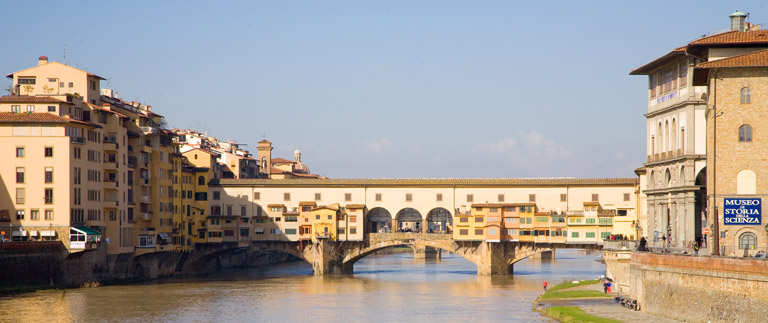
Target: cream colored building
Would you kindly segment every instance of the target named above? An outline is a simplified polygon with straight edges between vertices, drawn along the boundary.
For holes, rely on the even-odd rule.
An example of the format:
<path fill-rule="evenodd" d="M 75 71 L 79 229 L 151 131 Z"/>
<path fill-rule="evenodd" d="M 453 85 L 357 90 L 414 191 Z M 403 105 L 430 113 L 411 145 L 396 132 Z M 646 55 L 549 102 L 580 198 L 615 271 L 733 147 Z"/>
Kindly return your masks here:
<path fill-rule="evenodd" d="M 647 223 L 642 235 L 648 237 L 651 246 L 661 246 L 664 240 L 668 246 L 690 248 L 698 238 L 708 240 L 708 245 L 715 243 L 712 234 L 707 235 L 705 231 L 715 232 L 714 207 L 707 208 L 708 180 L 709 169 L 707 158 L 707 128 L 713 120 L 708 118 L 708 102 L 713 94 L 706 75 L 693 71 L 697 65 L 768 48 L 768 32 L 745 22 L 746 14 L 737 11 L 731 15 L 731 31 L 705 36 L 678 48 L 630 72 L 631 75 L 648 75 L 647 146 L 647 160 L 642 171 L 645 178 L 642 190 L 647 202 Z"/>

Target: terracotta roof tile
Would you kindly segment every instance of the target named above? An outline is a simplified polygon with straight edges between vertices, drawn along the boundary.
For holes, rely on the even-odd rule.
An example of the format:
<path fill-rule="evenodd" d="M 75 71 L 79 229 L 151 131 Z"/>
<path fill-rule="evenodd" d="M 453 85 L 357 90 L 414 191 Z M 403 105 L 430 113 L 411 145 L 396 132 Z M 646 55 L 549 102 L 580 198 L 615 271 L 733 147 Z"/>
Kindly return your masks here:
<path fill-rule="evenodd" d="M 696 65 L 696 68 L 718 68 L 741 67 L 763 67 L 768 66 L 768 49 L 754 52 L 713 61 L 706 62 Z"/>
<path fill-rule="evenodd" d="M 0 103 L 67 103 L 66 101 L 60 100 L 56 98 L 48 96 L 37 96 L 15 95 L 8 95 L 0 97 Z"/>
<path fill-rule="evenodd" d="M 748 44 L 756 44 L 763 43 L 768 44 L 768 29 L 762 30 L 755 30 L 740 32 L 742 31 L 730 31 L 705 37 L 692 41 L 689 45 L 695 46 L 698 45 L 703 45 Z"/>
<path fill-rule="evenodd" d="M 312 201 L 302 201 L 298 204 L 301 206 L 315 206 L 317 205 L 316 202 Z"/>
<path fill-rule="evenodd" d="M 13 122 L 28 122 L 51 123 L 69 123 L 77 120 L 74 120 L 49 113 L 22 113 L 4 112 L 0 112 L 0 122 L 6 123 Z"/>
<path fill-rule="evenodd" d="M 266 206 L 271 207 L 285 207 L 285 205 L 283 204 L 269 204 Z"/>
<path fill-rule="evenodd" d="M 276 163 L 294 163 L 294 161 L 285 159 L 283 158 L 272 158 L 271 161 L 273 164 Z"/>
<path fill-rule="evenodd" d="M 499 207 L 518 206 L 536 206 L 536 203 L 532 202 L 526 202 L 524 203 L 482 203 L 472 204 L 471 207 Z"/>
<path fill-rule="evenodd" d="M 366 206 L 363 204 L 347 204 L 345 207 L 348 209 L 362 209 Z"/>

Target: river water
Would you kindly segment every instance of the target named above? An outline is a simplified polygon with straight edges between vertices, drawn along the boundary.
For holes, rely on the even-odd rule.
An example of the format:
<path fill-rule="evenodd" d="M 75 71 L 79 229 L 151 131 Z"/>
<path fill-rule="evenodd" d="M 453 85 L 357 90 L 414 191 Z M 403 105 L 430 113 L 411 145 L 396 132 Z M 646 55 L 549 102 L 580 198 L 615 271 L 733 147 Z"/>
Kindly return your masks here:
<path fill-rule="evenodd" d="M 367 256 L 355 264 L 354 275 L 335 277 L 314 277 L 308 264 L 300 262 L 276 265 L 269 268 L 230 270 L 204 276 L 165 279 L 144 284 L 40 292 L 0 298 L 0 321 L 47 321 L 200 322 L 220 321 L 281 322 L 537 322 L 546 320 L 531 310 L 533 301 L 541 292 L 545 280 L 551 285 L 568 280 L 594 278 L 604 273 L 605 266 L 595 261 L 596 253 L 589 255 L 579 250 L 558 250 L 554 260 L 524 260 L 516 263 L 514 276 L 481 277 L 476 275 L 476 266 L 464 258 L 444 252 L 442 260 L 414 260 L 412 253 Z"/>

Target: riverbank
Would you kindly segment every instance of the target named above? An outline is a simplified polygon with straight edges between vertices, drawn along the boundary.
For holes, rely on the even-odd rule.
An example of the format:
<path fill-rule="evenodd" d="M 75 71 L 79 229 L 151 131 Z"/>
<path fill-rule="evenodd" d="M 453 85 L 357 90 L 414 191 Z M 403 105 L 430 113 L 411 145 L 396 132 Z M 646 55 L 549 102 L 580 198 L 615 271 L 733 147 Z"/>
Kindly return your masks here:
<path fill-rule="evenodd" d="M 603 292 L 603 287 L 599 280 L 587 280 L 575 282 L 565 282 L 552 287 L 547 292 L 543 293 L 534 301 L 533 310 L 539 312 L 544 316 L 565 323 L 591 322 L 606 323 L 620 322 L 635 323 L 654 322 L 669 323 L 677 321 L 625 308 L 614 301 L 615 293 L 608 294 Z"/>

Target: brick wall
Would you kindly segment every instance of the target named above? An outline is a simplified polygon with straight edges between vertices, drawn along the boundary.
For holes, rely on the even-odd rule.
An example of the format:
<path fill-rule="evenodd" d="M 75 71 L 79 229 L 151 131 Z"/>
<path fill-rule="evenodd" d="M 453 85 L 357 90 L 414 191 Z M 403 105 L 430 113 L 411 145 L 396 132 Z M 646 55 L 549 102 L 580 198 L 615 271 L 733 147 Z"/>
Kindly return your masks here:
<path fill-rule="evenodd" d="M 763 322 L 768 315 L 768 260 L 762 259 L 656 254 L 632 252 L 630 265 L 631 285 L 630 297 L 637 299 L 643 311 L 679 320 L 698 322 Z"/>

